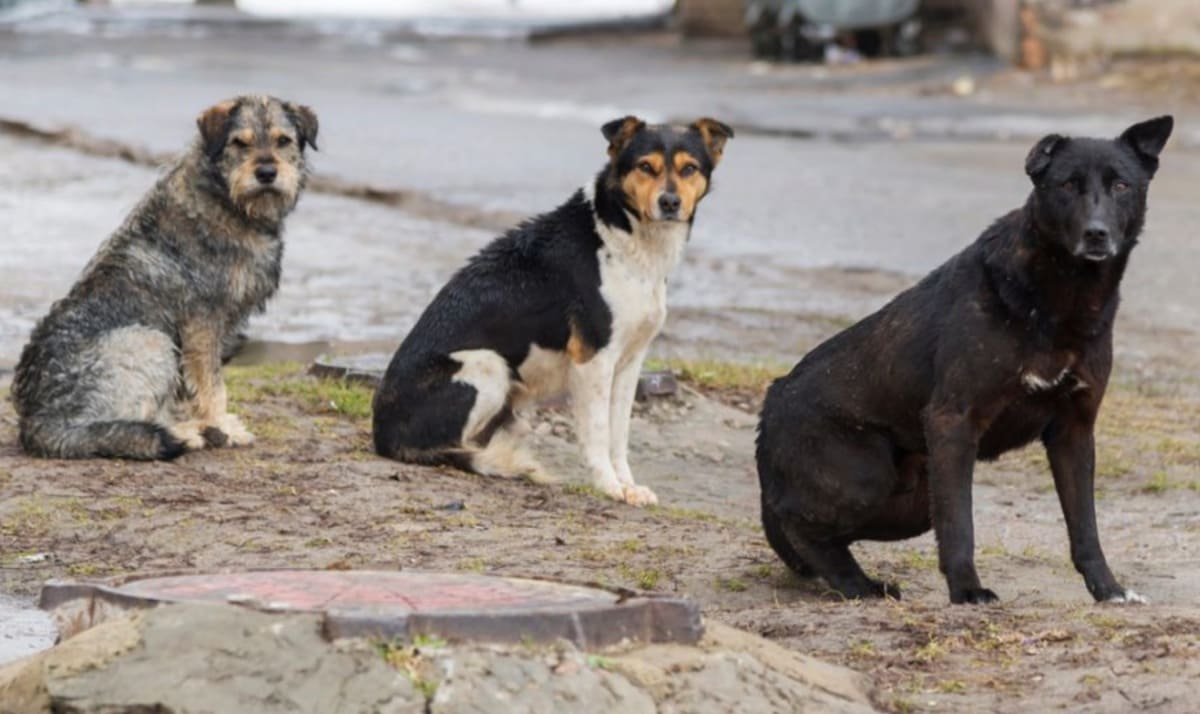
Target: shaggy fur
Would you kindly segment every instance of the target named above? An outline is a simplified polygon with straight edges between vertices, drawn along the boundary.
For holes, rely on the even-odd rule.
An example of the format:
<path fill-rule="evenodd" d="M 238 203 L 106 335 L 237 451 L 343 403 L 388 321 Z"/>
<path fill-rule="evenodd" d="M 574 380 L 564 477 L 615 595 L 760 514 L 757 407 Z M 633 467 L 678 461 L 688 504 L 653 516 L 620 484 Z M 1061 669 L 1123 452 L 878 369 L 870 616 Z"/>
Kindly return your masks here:
<path fill-rule="evenodd" d="M 20 420 L 20 444 L 30 454 L 43 457 L 165 459 L 206 446 L 251 444 L 253 438 L 234 415 L 229 414 L 220 370 L 222 354 L 237 342 L 237 330 L 254 310 L 261 311 L 279 284 L 283 220 L 296 204 L 306 178 L 305 149 L 316 144 L 317 119 L 310 109 L 266 96 L 244 96 L 215 105 L 198 117 L 198 140 L 166 173 L 96 254 L 67 296 L 37 325 L 17 367 L 12 394 Z"/>

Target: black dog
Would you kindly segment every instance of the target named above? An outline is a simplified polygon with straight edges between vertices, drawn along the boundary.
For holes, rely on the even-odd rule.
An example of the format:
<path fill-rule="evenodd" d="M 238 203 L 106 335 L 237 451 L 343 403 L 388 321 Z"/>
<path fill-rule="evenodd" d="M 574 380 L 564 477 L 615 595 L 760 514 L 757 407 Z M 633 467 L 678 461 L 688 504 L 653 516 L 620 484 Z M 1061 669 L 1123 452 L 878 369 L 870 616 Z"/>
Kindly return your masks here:
<path fill-rule="evenodd" d="M 1094 510 L 1094 424 L 1111 371 L 1113 326 L 1120 280 L 1144 222 L 1148 187 L 1174 123 L 1170 116 L 1136 124 L 1113 141 L 1046 136 L 1029 153 L 1025 169 L 1035 186 L 1025 206 L 1000 219 L 974 243 L 885 307 L 816 348 L 769 389 L 762 412 L 757 452 L 765 531 L 771 547 L 797 573 L 817 573 L 847 597 L 899 596 L 895 586 L 868 579 L 847 548 L 854 540 L 902 540 L 935 528 L 940 564 L 953 603 L 988 603 L 998 598 L 979 581 L 975 568 L 971 484 L 974 464 L 1040 438 L 1046 449 L 1068 529 L 1072 560 L 1096 601 L 1145 601 L 1116 581 L 1100 548 Z"/>

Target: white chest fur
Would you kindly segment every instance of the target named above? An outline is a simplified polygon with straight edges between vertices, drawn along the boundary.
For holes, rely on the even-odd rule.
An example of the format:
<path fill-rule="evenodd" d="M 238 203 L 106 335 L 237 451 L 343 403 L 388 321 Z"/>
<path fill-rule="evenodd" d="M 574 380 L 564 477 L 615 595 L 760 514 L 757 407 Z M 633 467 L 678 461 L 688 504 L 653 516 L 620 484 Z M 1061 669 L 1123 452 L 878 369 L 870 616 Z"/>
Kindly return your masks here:
<path fill-rule="evenodd" d="M 597 224 L 597 230 L 603 242 L 598 254 L 601 283 L 600 291 L 613 316 L 611 347 L 618 352 L 618 361 L 622 364 L 641 352 L 659 332 L 666 318 L 666 278 L 679 262 L 691 225 L 674 222 L 643 224 L 634 222 L 634 230 L 629 232 Z"/>

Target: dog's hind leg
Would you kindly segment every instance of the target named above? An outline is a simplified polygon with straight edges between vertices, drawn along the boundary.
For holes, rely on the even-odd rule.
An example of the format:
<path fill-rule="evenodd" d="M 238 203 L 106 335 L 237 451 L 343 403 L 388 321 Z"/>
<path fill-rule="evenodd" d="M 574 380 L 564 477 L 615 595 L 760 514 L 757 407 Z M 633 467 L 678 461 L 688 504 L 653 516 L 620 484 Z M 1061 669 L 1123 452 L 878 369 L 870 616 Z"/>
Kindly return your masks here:
<path fill-rule="evenodd" d="M 93 347 L 79 354 L 72 392 L 64 398 L 71 406 L 54 412 L 49 405 L 21 422 L 21 443 L 28 452 L 44 456 L 63 458 L 107 457 L 146 460 L 175 458 L 189 448 L 202 448 L 205 444 L 198 434 L 174 430 L 165 416 L 177 390 L 178 360 L 173 342 L 165 333 L 135 324 L 114 330 L 99 339 Z"/>
<path fill-rule="evenodd" d="M 768 543 L 788 568 L 800 577 L 810 577 L 816 574 L 813 568 L 805 561 L 791 544 L 779 518 L 771 508 L 764 501 L 762 509 L 761 520 Z"/>
<path fill-rule="evenodd" d="M 508 477 L 524 477 L 543 483 L 551 481 L 545 471 L 524 446 L 527 427 L 512 413 L 511 396 L 515 388 L 510 369 L 503 357 L 493 350 L 464 350 L 451 353 L 450 357 L 463 366 L 454 374 L 452 381 L 472 386 L 475 391 L 474 401 L 462 429 L 461 443 L 470 453 L 471 469 L 481 474 Z"/>
<path fill-rule="evenodd" d="M 854 599 L 880 597 L 901 598 L 898 585 L 868 578 L 851 553 L 846 542 L 813 540 L 807 537 L 786 518 L 779 522 L 781 533 L 802 564 L 807 564 L 824 578 L 831 587 L 846 597 Z"/>

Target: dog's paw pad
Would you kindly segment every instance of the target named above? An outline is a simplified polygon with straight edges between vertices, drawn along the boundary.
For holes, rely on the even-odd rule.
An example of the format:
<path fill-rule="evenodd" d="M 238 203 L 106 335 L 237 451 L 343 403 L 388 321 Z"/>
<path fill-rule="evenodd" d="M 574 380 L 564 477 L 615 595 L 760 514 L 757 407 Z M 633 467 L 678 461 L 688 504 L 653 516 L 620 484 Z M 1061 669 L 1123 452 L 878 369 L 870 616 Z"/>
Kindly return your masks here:
<path fill-rule="evenodd" d="M 1149 604 L 1149 599 L 1132 590 L 1125 590 L 1122 594 L 1113 596 L 1107 599 L 1107 603 L 1124 604 Z"/>
<path fill-rule="evenodd" d="M 657 505 L 658 501 L 657 496 L 648 487 L 633 485 L 627 485 L 622 488 L 621 495 L 616 498 L 630 505 L 641 507 L 648 506 Z"/>

